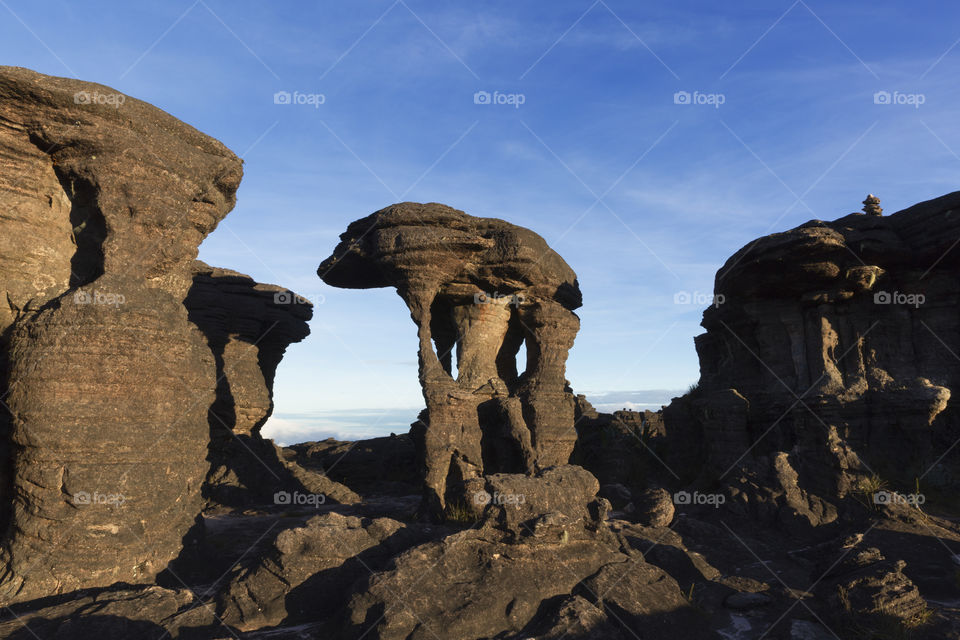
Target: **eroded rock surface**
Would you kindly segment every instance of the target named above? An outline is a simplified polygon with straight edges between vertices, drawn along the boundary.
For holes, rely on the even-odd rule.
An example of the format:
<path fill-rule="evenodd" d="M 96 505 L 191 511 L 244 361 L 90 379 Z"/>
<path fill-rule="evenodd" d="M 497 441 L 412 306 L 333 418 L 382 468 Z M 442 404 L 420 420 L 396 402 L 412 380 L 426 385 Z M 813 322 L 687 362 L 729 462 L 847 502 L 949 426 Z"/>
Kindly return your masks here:
<path fill-rule="evenodd" d="M 206 458 L 240 460 L 224 450 L 243 436 L 253 439 L 269 412 L 273 373 L 286 345 L 305 336 L 309 307 L 272 304 L 278 288 L 260 285 L 241 275 L 194 264 L 199 243 L 233 207 L 243 163 L 222 144 L 156 108 L 100 85 L 46 76 L 23 69 L 0 66 L 0 393 L 5 409 L 0 416 L 0 563 L 0 602 L 6 603 L 119 582 L 148 583 L 179 555 L 203 505 L 200 491 L 211 465 Z M 258 484 L 268 491 L 271 477 L 261 468 Z M 225 422 L 211 445 L 211 421 Z"/>
<path fill-rule="evenodd" d="M 876 475 L 911 489 L 919 477 L 930 487 L 956 487 L 960 460 L 952 447 L 958 427 L 954 393 L 960 383 L 960 337 L 956 310 L 960 300 L 959 254 L 953 246 L 960 231 L 960 193 L 953 193 L 887 216 L 852 214 L 831 222 L 811 221 L 792 230 L 760 238 L 734 254 L 717 274 L 715 289 L 718 303 L 704 311 L 705 333 L 695 339 L 701 365 L 700 387 L 664 412 L 667 434 L 677 442 L 687 441 L 687 450 L 666 461 L 685 471 L 692 466 L 702 471 L 701 480 L 744 478 L 744 500 L 770 487 L 793 515 L 772 515 L 808 526 L 834 521 L 837 511 L 819 499 L 835 500 L 855 493 L 866 478 Z M 756 503 L 773 504 L 762 496 Z"/>
<path fill-rule="evenodd" d="M 209 450 L 210 469 L 205 484 L 206 497 L 215 503 L 234 506 L 269 502 L 277 491 L 304 490 L 303 483 L 294 478 L 272 443 L 261 438 L 260 430 L 273 411 L 272 389 L 276 370 L 288 346 L 305 338 L 309 333 L 307 322 L 312 316 L 312 304 L 280 286 L 258 283 L 248 276 L 230 270 L 211 267 L 197 260 L 192 266 L 192 285 L 184 302 L 191 321 L 203 331 L 216 364 L 216 400 L 209 410 L 210 441 Z"/>
<path fill-rule="evenodd" d="M 329 285 L 350 288 L 394 287 L 406 303 L 418 328 L 420 377 L 427 408 L 414 430 L 425 475 L 427 510 L 436 518 L 448 503 L 466 500 L 461 483 L 491 472 L 526 472 L 568 462 L 575 441 L 573 397 L 565 383 L 565 363 L 580 323 L 573 310 L 582 304 L 575 273 L 536 233 L 496 219 L 476 218 L 441 204 L 400 203 L 350 224 L 334 254 L 322 263 L 317 273 Z M 522 344 L 526 346 L 527 366 L 518 368 L 516 358 Z M 452 353 L 455 348 L 457 367 L 453 370 Z"/>
<path fill-rule="evenodd" d="M 4 484 L 9 497 L 4 516 L 2 600 L 7 601 L 111 582 L 149 580 L 176 555 L 200 508 L 199 489 L 206 471 L 207 411 L 214 399 L 215 366 L 203 335 L 189 320 L 182 301 L 191 283 L 191 266 L 200 242 L 232 208 L 242 172 L 240 160 L 224 146 L 150 105 L 126 97 L 121 108 L 82 99 L 85 95 L 118 93 L 104 86 L 39 75 L 21 68 L 0 68 L 0 193 L 4 194 L 0 249 L 4 310 L 0 322 L 8 364 L 4 386 L 12 420 L 4 426 Z"/>
<path fill-rule="evenodd" d="M 284 530 L 277 536 L 269 553 L 249 567 L 244 567 L 236 571 L 220 598 L 219 615 L 224 622 L 246 629 L 254 629 L 287 621 L 331 619 L 342 610 L 347 601 L 350 587 L 360 576 L 381 568 L 396 554 L 431 537 L 431 530 L 420 525 L 409 526 L 388 518 L 365 519 L 333 513 L 314 516 L 302 526 Z"/>

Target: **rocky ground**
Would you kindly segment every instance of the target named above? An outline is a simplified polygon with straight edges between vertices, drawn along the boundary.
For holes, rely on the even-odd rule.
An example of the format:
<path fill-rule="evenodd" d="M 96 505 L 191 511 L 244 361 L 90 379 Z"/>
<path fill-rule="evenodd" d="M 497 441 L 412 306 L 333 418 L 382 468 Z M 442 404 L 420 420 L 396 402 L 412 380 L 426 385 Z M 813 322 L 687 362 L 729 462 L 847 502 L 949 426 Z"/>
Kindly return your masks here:
<path fill-rule="evenodd" d="M 444 525 L 426 523 L 416 517 L 421 495 L 401 490 L 415 485 L 415 473 L 390 472 L 389 463 L 410 446 L 406 435 L 352 443 L 324 441 L 284 449 L 285 458 L 303 460 L 302 473 L 319 474 L 326 468 L 362 495 L 358 503 L 297 506 L 266 504 L 237 509 L 211 504 L 203 514 L 205 536 L 186 549 L 154 585 L 117 584 L 14 604 L 0 622 L 0 638 L 164 637 L 187 638 L 596 638 L 702 638 L 751 639 L 960 638 L 960 529 L 947 502 L 924 506 L 878 505 L 851 496 L 836 524 L 804 535 L 761 525 L 734 504 L 675 505 L 675 497 L 665 490 L 633 491 L 622 484 L 600 486 L 590 473 L 577 466 L 556 467 L 534 478 L 509 473 L 489 478 L 490 496 L 524 495 L 524 504 L 490 504 L 478 520 L 469 513 L 454 514 Z"/>

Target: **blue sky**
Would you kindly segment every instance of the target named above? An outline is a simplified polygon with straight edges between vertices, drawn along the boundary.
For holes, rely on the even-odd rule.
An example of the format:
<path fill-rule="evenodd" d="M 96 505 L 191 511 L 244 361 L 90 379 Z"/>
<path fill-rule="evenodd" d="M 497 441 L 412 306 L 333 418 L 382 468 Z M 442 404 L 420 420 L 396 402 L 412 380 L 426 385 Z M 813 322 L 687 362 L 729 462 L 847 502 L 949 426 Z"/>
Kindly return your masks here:
<path fill-rule="evenodd" d="M 289 287 L 317 302 L 310 339 L 290 348 L 276 379 L 277 417 L 268 431 L 287 441 L 310 429 L 348 436 L 402 429 L 422 403 L 416 372 L 416 335 L 404 305 L 392 290 L 344 291 L 326 288 L 314 273 L 348 223 L 397 200 L 440 201 L 475 215 L 502 218 L 537 231 L 578 273 L 583 294 L 582 327 L 567 366 L 572 385 L 607 405 L 664 401 L 671 395 L 632 392 L 683 389 L 699 377 L 693 341 L 716 271 L 733 252 L 759 235 L 790 228 L 813 218 L 832 219 L 859 209 L 867 192 L 879 194 L 887 213 L 958 188 L 960 130 L 955 105 L 960 104 L 960 7 L 936 2 L 759 1 L 734 3 L 600 1 L 444 3 L 413 0 L 354 2 L 269 2 L 190 0 L 157 3 L 0 1 L 0 62 L 99 82 L 156 105 L 220 140 L 245 158 L 245 174 L 237 207 L 201 247 L 200 259 Z M 304 104 L 275 104 L 274 95 L 285 90 Z M 678 292 L 690 293 L 693 304 L 675 304 Z"/>

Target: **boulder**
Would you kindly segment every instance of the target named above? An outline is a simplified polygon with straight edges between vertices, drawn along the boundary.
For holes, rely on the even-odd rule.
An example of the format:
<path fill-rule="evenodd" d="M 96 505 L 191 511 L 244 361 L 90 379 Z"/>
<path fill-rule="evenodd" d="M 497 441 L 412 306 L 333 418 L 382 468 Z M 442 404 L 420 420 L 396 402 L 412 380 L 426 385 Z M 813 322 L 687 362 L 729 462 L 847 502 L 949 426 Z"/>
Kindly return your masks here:
<path fill-rule="evenodd" d="M 426 540 L 432 532 L 421 525 L 410 526 L 387 518 L 370 519 L 328 513 L 312 517 L 303 525 L 281 531 L 267 552 L 250 566 L 239 568 L 233 572 L 226 587 L 218 597 L 218 614 L 223 622 L 244 630 L 276 625 L 282 621 L 319 620 L 330 619 L 345 606 L 351 585 L 358 579 L 383 566 L 389 558 L 403 550 Z"/>
<path fill-rule="evenodd" d="M 606 514 L 605 501 L 594 500 L 599 488 L 597 480 L 586 470 L 573 464 L 546 469 L 533 476 L 522 474 L 495 474 L 485 477 L 485 487 L 471 495 L 472 504 L 484 507 L 483 521 L 509 534 L 514 539 L 533 537 L 538 538 L 549 535 L 558 538 L 578 534 L 587 528 L 597 530 Z"/>
<path fill-rule="evenodd" d="M 633 516 L 640 525 L 653 527 L 668 527 L 674 519 L 675 509 L 673 497 L 668 490 L 660 488 L 646 490 L 639 495 L 635 502 L 635 510 Z"/>
<path fill-rule="evenodd" d="M 493 539 L 488 532 L 471 529 L 411 549 L 396 557 L 390 569 L 371 575 L 359 588 L 349 604 L 348 619 L 340 637 L 370 637 L 382 640 L 402 639 L 413 640 L 440 637 L 450 640 L 472 640 L 519 632 L 534 618 L 544 601 L 569 594 L 583 580 L 594 574 L 598 568 L 626 557 L 608 546 L 589 539 L 564 541 L 556 539 L 549 544 L 511 544 Z"/>

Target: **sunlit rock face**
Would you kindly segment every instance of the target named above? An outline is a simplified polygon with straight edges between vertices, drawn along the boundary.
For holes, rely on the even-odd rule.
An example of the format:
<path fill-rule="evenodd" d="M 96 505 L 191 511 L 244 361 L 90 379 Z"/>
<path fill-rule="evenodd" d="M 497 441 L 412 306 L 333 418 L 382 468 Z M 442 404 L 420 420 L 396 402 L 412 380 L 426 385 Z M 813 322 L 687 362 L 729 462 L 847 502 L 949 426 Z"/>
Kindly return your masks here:
<path fill-rule="evenodd" d="M 3 489 L 0 601 L 8 602 L 112 583 L 149 581 L 177 555 L 201 507 L 200 486 L 207 470 L 208 410 L 214 400 L 215 360 L 201 331 L 192 323 L 182 302 L 192 282 L 192 265 L 201 241 L 233 207 L 242 172 L 242 162 L 222 144 L 152 106 L 97 84 L 46 76 L 23 69 L 0 66 L 0 308 L 0 394 L 9 408 L 0 419 L 0 467 Z"/>
<path fill-rule="evenodd" d="M 317 273 L 328 285 L 349 288 L 395 287 L 407 305 L 418 328 L 420 377 L 427 408 L 414 428 L 426 483 L 425 508 L 436 516 L 449 501 L 468 501 L 467 490 L 483 473 L 526 472 L 568 462 L 576 437 L 573 425 L 574 399 L 565 380 L 566 359 L 580 325 L 574 310 L 582 304 L 575 273 L 536 233 L 500 220 L 474 217 L 441 204 L 398 203 L 350 224 L 333 254 L 322 263 Z M 517 357 L 522 345 L 526 347 L 526 362 L 518 366 Z"/>
<path fill-rule="evenodd" d="M 203 505 L 203 485 L 212 468 L 222 476 L 254 470 L 238 480 L 265 493 L 275 489 L 278 475 L 260 463 L 275 451 L 260 440 L 258 430 L 271 411 L 273 374 L 286 346 L 307 336 L 310 305 L 278 303 L 292 298 L 285 289 L 255 283 L 245 276 L 195 263 L 199 244 L 233 208 L 243 162 L 222 144 L 159 109 L 102 85 L 42 75 L 25 69 L 0 66 L 0 438 L 0 605 L 118 582 L 149 583 L 179 555 Z"/>

